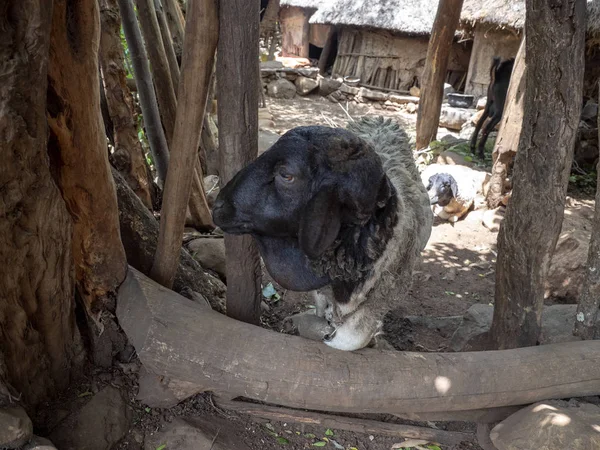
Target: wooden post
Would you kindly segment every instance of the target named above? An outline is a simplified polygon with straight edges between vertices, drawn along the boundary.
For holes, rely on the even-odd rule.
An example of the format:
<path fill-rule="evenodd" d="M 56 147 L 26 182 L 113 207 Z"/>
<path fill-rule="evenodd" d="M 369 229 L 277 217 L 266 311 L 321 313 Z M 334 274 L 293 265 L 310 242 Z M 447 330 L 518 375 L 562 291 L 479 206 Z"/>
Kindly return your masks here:
<path fill-rule="evenodd" d="M 493 165 L 489 191 L 486 198 L 489 209 L 493 209 L 500 206 L 504 191 L 505 180 L 508 175 L 509 168 L 513 161 L 517 151 L 523 122 L 523 106 L 525 83 L 524 75 L 526 66 L 525 55 L 525 37 L 523 37 L 515 62 L 512 73 L 505 106 L 493 152 Z"/>
<path fill-rule="evenodd" d="M 186 212 L 198 159 L 197 153 L 206 105 L 218 36 L 218 7 L 217 0 L 198 0 L 190 3 L 186 23 L 184 48 L 175 131 L 169 171 L 167 175 L 164 192 L 158 245 L 151 273 L 153 279 L 168 288 L 172 287 L 179 261 Z M 207 205 L 205 209 L 208 216 L 202 218 L 211 224 L 210 212 Z"/>
<path fill-rule="evenodd" d="M 180 71 L 179 65 L 177 59 L 172 36 L 167 23 L 166 14 L 161 4 L 160 0 L 154 0 L 155 9 L 163 44 L 166 54 L 172 81 L 175 93 L 177 94 L 178 90 Z"/>
<path fill-rule="evenodd" d="M 231 0 L 220 4 L 220 35 L 218 47 L 217 70 L 217 80 L 220 170 L 221 181 L 223 186 L 241 169 L 258 156 L 258 98 L 259 54 L 258 47 L 260 2 L 256 0 Z M 227 262 L 227 311 L 230 316 L 246 322 L 258 323 L 260 314 L 260 293 L 261 271 L 257 246 L 250 236 L 233 236 L 225 235 Z"/>
<path fill-rule="evenodd" d="M 332 50 L 333 42 L 333 38 L 336 32 L 335 26 L 331 25 L 328 34 L 325 46 L 324 46 L 318 62 L 319 73 L 324 77 L 327 66 L 327 63 Z"/>
<path fill-rule="evenodd" d="M 544 0 L 526 0 L 527 14 L 535 14 L 536 20 L 526 21 L 526 44 L 527 63 L 523 123 L 513 176 L 513 191 L 498 237 L 498 256 L 497 261 L 494 316 L 490 333 L 492 346 L 499 349 L 536 345 L 539 337 L 544 296 L 544 283 L 562 225 L 566 192 L 581 109 L 581 98 L 583 86 L 586 7 L 586 0 L 568 0 L 556 6 Z"/>
<path fill-rule="evenodd" d="M 440 0 L 429 43 L 425 66 L 421 84 L 421 94 L 418 111 L 416 134 L 416 150 L 426 148 L 430 142 L 436 139 L 443 96 L 443 90 L 449 58 L 455 34 L 459 21 L 462 8 L 463 0 Z"/>

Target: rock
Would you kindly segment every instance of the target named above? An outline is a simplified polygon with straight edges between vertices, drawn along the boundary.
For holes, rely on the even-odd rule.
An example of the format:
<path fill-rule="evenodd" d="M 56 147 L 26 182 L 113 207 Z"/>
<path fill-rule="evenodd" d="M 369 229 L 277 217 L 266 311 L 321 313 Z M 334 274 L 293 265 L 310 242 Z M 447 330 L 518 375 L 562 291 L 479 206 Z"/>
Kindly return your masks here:
<path fill-rule="evenodd" d="M 224 240 L 219 238 L 200 238 L 189 242 L 187 246 L 189 251 L 192 255 L 204 268 L 212 270 L 225 280 L 226 274 L 226 261 Z"/>
<path fill-rule="evenodd" d="M 409 103 L 407 104 L 406 104 L 405 108 L 408 113 L 413 114 L 417 112 L 418 108 L 418 106 L 414 103 Z"/>
<path fill-rule="evenodd" d="M 452 85 L 451 85 L 448 83 L 444 83 L 444 88 L 443 93 L 446 98 L 448 94 L 456 92 Z"/>
<path fill-rule="evenodd" d="M 36 436 L 32 436 L 34 437 L 24 446 L 23 446 L 21 450 L 57 450 L 51 441 L 45 438 L 40 437 Z"/>
<path fill-rule="evenodd" d="M 300 68 L 296 69 L 296 71 L 301 76 L 313 79 L 316 79 L 318 74 L 319 74 L 319 69 L 317 68 Z"/>
<path fill-rule="evenodd" d="M 458 136 L 462 139 L 470 140 L 472 136 L 475 129 L 475 126 L 469 121 L 464 124 L 463 125 Z"/>
<path fill-rule="evenodd" d="M 446 150 L 439 155 L 436 162 L 439 164 L 456 165 L 460 165 L 470 167 L 474 167 L 475 163 L 472 161 L 467 161 L 463 155 L 454 152 L 450 150 Z"/>
<path fill-rule="evenodd" d="M 338 79 L 327 78 L 320 76 L 317 77 L 319 83 L 319 87 L 318 94 L 324 97 L 326 97 L 335 91 L 339 89 L 342 84 L 342 81 Z"/>
<path fill-rule="evenodd" d="M 499 232 L 500 224 L 504 218 L 505 212 L 505 207 L 498 207 L 498 208 L 490 210 L 485 211 L 482 218 L 483 225 L 489 230 L 493 232 Z"/>
<path fill-rule="evenodd" d="M 178 418 L 169 423 L 165 424 L 161 431 L 146 435 L 144 450 L 155 450 L 164 445 L 166 450 L 205 450 L 251 450 L 240 438 L 241 432 L 234 422 L 221 420 L 216 418 L 205 419 L 195 418 Z"/>
<path fill-rule="evenodd" d="M 584 120 L 588 120 L 596 118 L 598 114 L 598 105 L 597 103 L 592 101 L 588 101 L 582 110 L 581 117 Z"/>
<path fill-rule="evenodd" d="M 316 90 L 319 85 L 317 81 L 313 79 L 304 77 L 299 75 L 295 82 L 297 94 L 304 96 Z"/>
<path fill-rule="evenodd" d="M 216 175 L 209 175 L 204 178 L 203 183 L 206 196 L 209 207 L 212 208 L 220 190 L 220 178 Z"/>
<path fill-rule="evenodd" d="M 169 379 L 152 373 L 142 366 L 139 373 L 139 390 L 136 398 L 142 403 L 154 408 L 170 408 L 175 406 L 184 400 L 202 391 L 202 388 L 194 384 L 182 381 Z"/>
<path fill-rule="evenodd" d="M 461 130 L 462 126 L 467 122 L 472 115 L 472 110 L 461 108 L 455 108 L 448 106 L 443 106 L 441 112 L 439 126 L 454 130 Z"/>
<path fill-rule="evenodd" d="M 260 63 L 260 66 L 261 70 L 264 69 L 282 69 L 284 68 L 284 64 L 282 62 L 278 61 L 265 61 Z"/>
<path fill-rule="evenodd" d="M 280 135 L 272 131 L 264 130 L 259 130 L 258 137 L 258 153 L 259 155 L 263 153 L 271 147 L 276 142 L 277 142 L 280 137 Z"/>
<path fill-rule="evenodd" d="M 292 57 L 276 57 L 276 61 L 281 63 L 284 68 L 288 68 L 295 69 L 299 68 L 310 67 L 311 63 L 308 58 Z"/>
<path fill-rule="evenodd" d="M 420 97 L 420 88 L 416 86 L 412 86 L 409 90 L 410 95 L 416 97 Z"/>
<path fill-rule="evenodd" d="M 565 401 L 550 400 L 534 404 L 520 410 L 513 414 L 493 428 L 490 434 L 490 439 L 498 450 L 588 450 L 600 448 L 600 407 L 591 404 L 574 402 L 572 405 Z"/>
<path fill-rule="evenodd" d="M 455 332 L 452 336 L 449 347 L 453 351 L 467 351 L 480 349 L 479 345 L 491 326 L 493 314 L 493 306 L 486 304 L 473 304 L 465 314 L 462 322 Z M 575 341 L 580 339 L 573 336 L 572 332 L 574 325 L 577 305 L 573 304 L 567 305 L 560 305 L 555 305 L 545 306 L 542 313 L 542 328 L 540 336 L 540 345 Z"/>
<path fill-rule="evenodd" d="M 389 100 L 395 103 L 401 104 L 405 104 L 412 103 L 418 104 L 419 100 L 419 96 L 411 96 L 394 94 L 390 94 L 389 96 Z"/>
<path fill-rule="evenodd" d="M 111 386 L 106 386 L 78 411 L 72 414 L 66 419 L 51 433 L 50 438 L 60 450 L 108 450 L 126 435 L 130 427 L 132 414 L 131 410 L 118 389 Z"/>
<path fill-rule="evenodd" d="M 360 88 L 352 86 L 347 85 L 346 83 L 342 83 L 339 88 L 339 91 L 346 94 L 355 96 L 359 94 Z"/>
<path fill-rule="evenodd" d="M 480 110 L 478 111 L 470 117 L 470 122 L 475 126 L 482 116 L 484 111 L 482 110 Z"/>
<path fill-rule="evenodd" d="M 292 323 L 297 329 L 299 335 L 307 339 L 322 341 L 326 335 L 331 333 L 334 329 L 327 321 L 325 318 L 316 316 L 314 310 L 310 310 L 308 311 L 293 315 L 287 318 L 287 319 L 292 321 Z"/>
<path fill-rule="evenodd" d="M 432 317 L 426 316 L 407 316 L 404 318 L 414 326 L 435 330 L 443 337 L 451 337 L 458 328 L 462 322 L 463 318 L 462 316 Z"/>
<path fill-rule="evenodd" d="M 296 94 L 296 86 L 291 82 L 283 78 L 282 78 L 267 84 L 267 91 L 268 95 L 274 98 L 292 99 Z"/>
<path fill-rule="evenodd" d="M 14 449 L 19 448 L 30 440 L 33 435 L 33 425 L 25 410 L 19 406 L 6 408 L 0 408 L 0 449 Z"/>
<path fill-rule="evenodd" d="M 370 89 L 364 88 L 360 88 L 359 91 L 359 95 L 363 98 L 374 101 L 379 101 L 383 102 L 387 100 L 388 100 L 389 97 L 387 93 Z"/>
<path fill-rule="evenodd" d="M 482 97 L 477 101 L 476 108 L 478 110 L 482 110 L 484 109 L 487 102 L 487 97 Z"/>

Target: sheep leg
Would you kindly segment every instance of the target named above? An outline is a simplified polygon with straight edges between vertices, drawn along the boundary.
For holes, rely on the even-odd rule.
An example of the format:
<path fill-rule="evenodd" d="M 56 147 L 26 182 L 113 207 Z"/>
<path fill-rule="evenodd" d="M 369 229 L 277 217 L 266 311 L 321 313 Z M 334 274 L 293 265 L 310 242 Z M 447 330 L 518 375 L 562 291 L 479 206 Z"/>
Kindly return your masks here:
<path fill-rule="evenodd" d="M 471 149 L 471 153 L 475 154 L 475 151 L 477 142 L 477 138 L 480 131 L 485 121 L 489 116 L 492 102 L 487 102 L 484 111 L 481 116 L 476 125 L 476 127 L 471 138 L 470 149 Z"/>
<path fill-rule="evenodd" d="M 483 130 L 481 138 L 479 142 L 478 149 L 478 154 L 479 158 L 483 160 L 485 156 L 484 154 L 485 146 L 489 133 L 494 129 L 501 119 L 501 115 L 494 115 L 486 125 Z"/>
<path fill-rule="evenodd" d="M 316 316 L 324 318 L 326 315 L 326 311 L 329 305 L 331 305 L 330 287 L 327 287 L 313 291 L 313 295 L 315 303 L 315 312 Z"/>

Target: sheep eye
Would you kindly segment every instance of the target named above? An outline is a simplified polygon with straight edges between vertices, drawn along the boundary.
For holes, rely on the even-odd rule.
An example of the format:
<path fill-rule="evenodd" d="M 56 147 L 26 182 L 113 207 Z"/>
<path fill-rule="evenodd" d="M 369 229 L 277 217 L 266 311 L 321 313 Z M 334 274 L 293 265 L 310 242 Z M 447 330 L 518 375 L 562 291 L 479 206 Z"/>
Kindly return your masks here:
<path fill-rule="evenodd" d="M 285 183 L 290 183 L 294 181 L 294 176 L 289 174 L 285 172 L 280 172 L 279 175 L 283 181 L 287 182 Z"/>

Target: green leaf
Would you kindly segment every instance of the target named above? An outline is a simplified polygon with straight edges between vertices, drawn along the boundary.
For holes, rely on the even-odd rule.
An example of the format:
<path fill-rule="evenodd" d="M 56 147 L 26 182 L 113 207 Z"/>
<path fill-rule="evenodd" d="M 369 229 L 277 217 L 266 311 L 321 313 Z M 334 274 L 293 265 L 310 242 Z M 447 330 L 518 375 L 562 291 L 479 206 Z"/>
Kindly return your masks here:
<path fill-rule="evenodd" d="M 277 437 L 277 442 L 280 444 L 289 444 L 289 442 L 286 438 L 282 437 Z"/>
<path fill-rule="evenodd" d="M 466 162 L 472 162 L 473 160 L 474 159 L 470 156 L 465 156 L 464 159 Z"/>
<path fill-rule="evenodd" d="M 151 408 L 147 407 L 146 406 L 145 411 L 146 413 L 150 413 L 151 412 Z"/>
<path fill-rule="evenodd" d="M 358 448 L 354 447 L 349 447 L 348 450 L 358 450 Z"/>
<path fill-rule="evenodd" d="M 425 447 L 431 450 L 442 450 L 439 446 L 431 444 L 432 445 L 428 445 Z"/>
<path fill-rule="evenodd" d="M 81 398 L 89 396 L 91 396 L 94 394 L 92 393 L 93 392 L 88 391 L 78 394 L 78 397 Z"/>
<path fill-rule="evenodd" d="M 275 431 L 274 426 L 270 423 L 266 423 L 264 426 L 268 429 L 272 431 Z"/>
<path fill-rule="evenodd" d="M 325 432 L 325 435 L 328 436 L 333 436 L 334 434 L 334 433 L 331 429 L 327 429 Z"/>
<path fill-rule="evenodd" d="M 160 446 L 155 449 L 157 450 L 165 450 L 166 448 L 166 444 L 164 444 L 160 445 Z"/>
<path fill-rule="evenodd" d="M 313 433 L 307 433 L 303 435 L 305 436 L 303 437 L 307 438 L 312 439 L 316 437 Z"/>
<path fill-rule="evenodd" d="M 319 447 L 323 447 L 328 443 L 324 441 L 319 441 L 314 443 L 313 442 L 312 446 Z"/>

